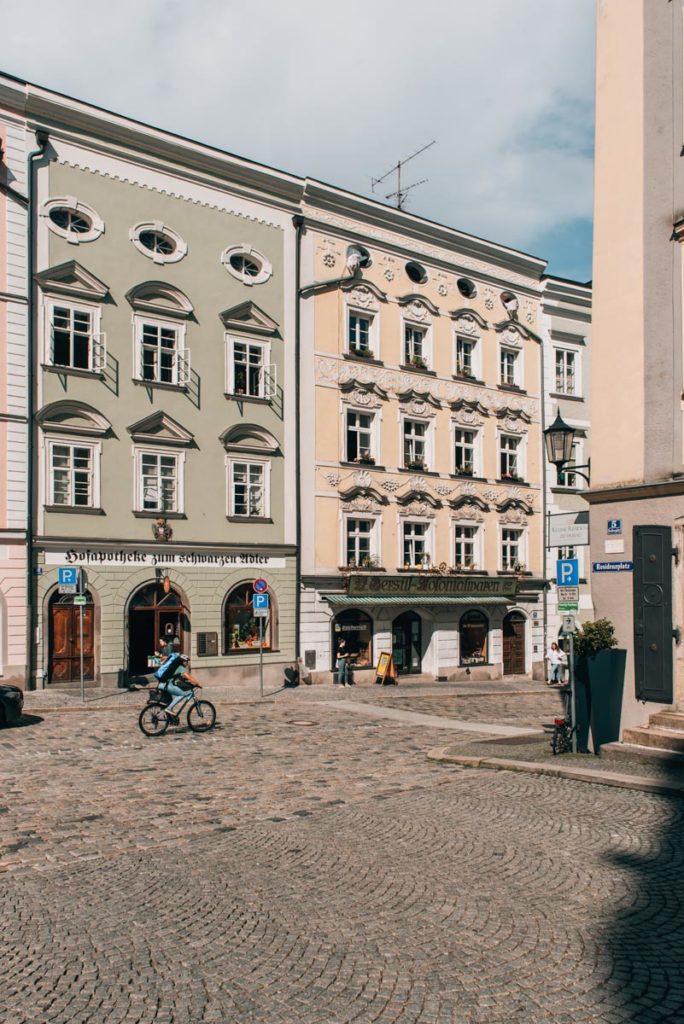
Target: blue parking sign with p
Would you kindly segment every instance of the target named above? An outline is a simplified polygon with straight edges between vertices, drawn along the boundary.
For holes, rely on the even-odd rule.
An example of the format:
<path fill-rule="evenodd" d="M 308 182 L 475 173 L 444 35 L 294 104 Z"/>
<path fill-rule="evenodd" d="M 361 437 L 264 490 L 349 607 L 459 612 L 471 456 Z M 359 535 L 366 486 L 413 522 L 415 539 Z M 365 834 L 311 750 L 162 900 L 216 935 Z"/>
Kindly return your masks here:
<path fill-rule="evenodd" d="M 253 593 L 253 609 L 258 610 L 262 609 L 267 610 L 269 607 L 269 593 Z"/>
<path fill-rule="evenodd" d="M 61 586 L 77 586 L 79 581 L 79 567 L 58 567 L 58 584 Z"/>
<path fill-rule="evenodd" d="M 557 574 L 556 583 L 560 586 L 579 586 L 579 564 L 577 559 L 559 559 L 557 562 Z"/>

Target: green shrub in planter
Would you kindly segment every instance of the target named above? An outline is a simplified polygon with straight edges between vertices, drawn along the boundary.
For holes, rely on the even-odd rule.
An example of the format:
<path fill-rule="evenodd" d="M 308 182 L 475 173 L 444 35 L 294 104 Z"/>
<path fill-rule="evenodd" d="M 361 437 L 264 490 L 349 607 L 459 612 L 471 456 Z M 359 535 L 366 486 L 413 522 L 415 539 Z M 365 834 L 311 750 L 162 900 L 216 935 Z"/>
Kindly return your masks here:
<path fill-rule="evenodd" d="M 617 647 L 617 640 L 613 624 L 608 619 L 604 618 L 584 623 L 576 635 L 574 642 L 574 649 L 577 657 L 586 657 L 594 655 L 600 651 L 607 650 Z"/>

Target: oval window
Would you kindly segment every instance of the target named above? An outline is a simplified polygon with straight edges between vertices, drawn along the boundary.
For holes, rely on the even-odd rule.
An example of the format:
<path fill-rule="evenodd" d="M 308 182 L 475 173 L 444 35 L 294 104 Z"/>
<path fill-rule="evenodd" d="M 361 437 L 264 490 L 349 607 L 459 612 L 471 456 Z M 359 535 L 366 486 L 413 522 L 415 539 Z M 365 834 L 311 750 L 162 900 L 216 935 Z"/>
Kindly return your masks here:
<path fill-rule="evenodd" d="M 477 295 L 477 287 L 470 279 L 464 278 L 459 278 L 457 281 L 457 287 L 460 294 L 464 297 L 471 299 Z"/>
<path fill-rule="evenodd" d="M 348 246 L 346 257 L 347 267 L 351 269 L 365 269 L 371 266 L 372 260 L 370 253 L 366 248 L 357 244 Z"/>
<path fill-rule="evenodd" d="M 248 245 L 234 245 L 225 250 L 221 257 L 222 262 L 231 275 L 247 285 L 261 284 L 268 280 L 273 272 L 271 264 L 264 255 Z"/>
<path fill-rule="evenodd" d="M 79 244 L 97 239 L 104 232 L 104 224 L 102 220 L 94 210 L 72 196 L 64 196 L 48 199 L 41 208 L 41 216 L 45 218 L 50 229 L 71 244 Z"/>
<path fill-rule="evenodd" d="M 176 243 L 171 237 L 160 232 L 152 230 L 146 230 L 139 233 L 139 239 L 142 246 L 151 252 L 165 256 L 172 255 L 176 249 Z"/>
<path fill-rule="evenodd" d="M 129 237 L 140 253 L 158 264 L 175 263 L 182 259 L 187 253 L 187 245 L 178 233 L 167 225 L 160 222 L 144 222 L 136 225 L 129 231 Z"/>
<path fill-rule="evenodd" d="M 52 223 L 66 231 L 78 234 L 85 234 L 91 230 L 92 226 L 92 222 L 86 216 L 66 207 L 53 207 L 49 213 L 49 217 Z"/>
<path fill-rule="evenodd" d="M 409 278 L 413 283 L 420 284 L 427 282 L 427 273 L 424 267 L 420 264 L 414 261 L 408 261 L 405 266 L 405 270 Z"/>

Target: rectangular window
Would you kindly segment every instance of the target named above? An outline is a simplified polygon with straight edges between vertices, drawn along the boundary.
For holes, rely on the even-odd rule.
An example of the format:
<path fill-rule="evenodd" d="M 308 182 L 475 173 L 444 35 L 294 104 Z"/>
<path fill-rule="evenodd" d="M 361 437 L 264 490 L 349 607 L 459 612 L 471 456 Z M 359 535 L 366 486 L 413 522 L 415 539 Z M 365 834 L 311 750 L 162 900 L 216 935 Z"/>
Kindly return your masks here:
<path fill-rule="evenodd" d="M 518 378 L 517 367 L 519 352 L 502 347 L 500 350 L 500 384 L 508 386 L 518 386 Z"/>
<path fill-rule="evenodd" d="M 568 469 L 558 475 L 557 486 L 569 489 L 579 489 L 581 486 L 581 479 L 572 469 Z M 578 442 L 574 442 L 572 446 L 571 463 L 580 464 L 580 447 Z"/>
<path fill-rule="evenodd" d="M 346 520 L 346 565 L 352 567 L 371 568 L 374 561 L 372 553 L 372 541 L 374 521 L 370 519 L 361 519 L 351 518 Z"/>
<path fill-rule="evenodd" d="M 427 567 L 430 563 L 430 557 L 427 544 L 429 525 L 424 523 L 410 523 L 404 523 L 403 535 L 404 568 Z"/>
<path fill-rule="evenodd" d="M 152 383 L 185 387 L 190 383 L 190 354 L 183 344 L 183 332 L 180 326 L 163 322 L 145 321 L 139 320 L 136 324 L 138 371 L 138 379 Z"/>
<path fill-rule="evenodd" d="M 469 569 L 477 568 L 477 543 L 478 527 L 469 526 L 455 525 L 454 568 Z"/>
<path fill-rule="evenodd" d="M 404 361 L 405 365 L 409 365 L 424 369 L 427 368 L 426 334 L 425 329 L 406 324 L 404 328 Z"/>
<path fill-rule="evenodd" d="M 348 315 L 348 349 L 350 353 L 369 357 L 373 356 L 371 340 L 371 335 L 373 320 L 372 316 L 367 315 L 350 311 Z"/>
<path fill-rule="evenodd" d="M 573 350 L 555 349 L 555 391 L 558 393 L 573 396 L 577 394 L 576 385 L 576 354 Z"/>
<path fill-rule="evenodd" d="M 475 443 L 476 435 L 474 431 L 457 428 L 454 433 L 454 444 L 455 474 L 466 476 L 473 476 L 475 473 Z"/>
<path fill-rule="evenodd" d="M 72 369 L 96 372 L 100 372 L 105 368 L 106 360 L 105 337 L 97 331 L 96 326 L 99 321 L 99 310 L 83 308 L 61 304 L 55 304 L 50 307 L 49 320 L 50 335 L 48 361 L 50 365 Z"/>
<path fill-rule="evenodd" d="M 404 467 L 418 470 L 425 469 L 427 465 L 427 449 L 426 445 L 427 429 L 427 424 L 419 421 L 409 420 L 404 420 L 403 427 L 403 445 Z"/>
<path fill-rule="evenodd" d="M 96 452 L 94 446 L 68 443 L 50 442 L 49 449 L 50 483 L 49 503 L 53 506 L 95 508 L 100 496 L 96 494 Z"/>
<path fill-rule="evenodd" d="M 348 410 L 346 414 L 346 459 L 350 462 L 365 462 L 370 463 L 374 462 L 373 449 L 373 415 Z"/>
<path fill-rule="evenodd" d="M 502 528 L 501 540 L 502 548 L 501 553 L 502 569 L 510 571 L 524 568 L 523 561 L 523 552 L 522 547 L 523 531 L 518 529 Z"/>
<path fill-rule="evenodd" d="M 251 343 L 240 341 L 233 341 L 233 383 L 232 392 L 237 395 L 243 395 L 260 398 L 264 396 L 264 347 L 257 343 Z"/>
<path fill-rule="evenodd" d="M 179 499 L 179 455 L 154 452 L 140 451 L 138 455 L 139 479 L 139 496 L 138 511 L 148 511 L 177 513 L 182 511 Z"/>
<path fill-rule="evenodd" d="M 562 546 L 557 549 L 557 558 L 560 560 L 572 560 L 578 558 L 577 548 L 573 546 Z"/>
<path fill-rule="evenodd" d="M 521 438 L 503 435 L 500 438 L 500 479 L 508 479 L 517 480 L 521 478 L 521 469 L 520 450 Z"/>
<path fill-rule="evenodd" d="M 470 377 L 475 377 L 475 348 L 476 342 L 462 337 L 456 337 L 456 368 L 455 372 L 457 376 Z"/>
<path fill-rule="evenodd" d="M 249 518 L 266 518 L 269 514 L 268 505 L 266 464 L 262 463 L 240 462 L 235 461 L 230 464 L 231 485 L 231 515 Z"/>

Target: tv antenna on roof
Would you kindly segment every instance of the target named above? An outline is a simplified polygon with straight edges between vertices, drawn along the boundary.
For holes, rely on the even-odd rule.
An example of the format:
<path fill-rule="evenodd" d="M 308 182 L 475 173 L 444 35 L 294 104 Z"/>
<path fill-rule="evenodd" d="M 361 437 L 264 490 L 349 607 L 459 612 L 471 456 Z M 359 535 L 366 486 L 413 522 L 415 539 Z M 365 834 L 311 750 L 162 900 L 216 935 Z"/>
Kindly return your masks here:
<path fill-rule="evenodd" d="M 428 179 L 422 179 L 410 185 L 402 187 L 401 180 L 402 167 L 411 160 L 435 144 L 437 140 L 432 140 L 431 142 L 423 146 L 404 160 L 399 160 L 390 170 L 380 177 L 371 179 L 372 191 L 375 192 L 376 186 L 383 182 L 391 175 L 396 173 L 397 177 L 397 189 L 384 197 L 389 200 L 391 199 L 396 201 L 396 206 L 399 210 L 403 210 L 403 205 L 410 190 L 426 182 Z"/>

